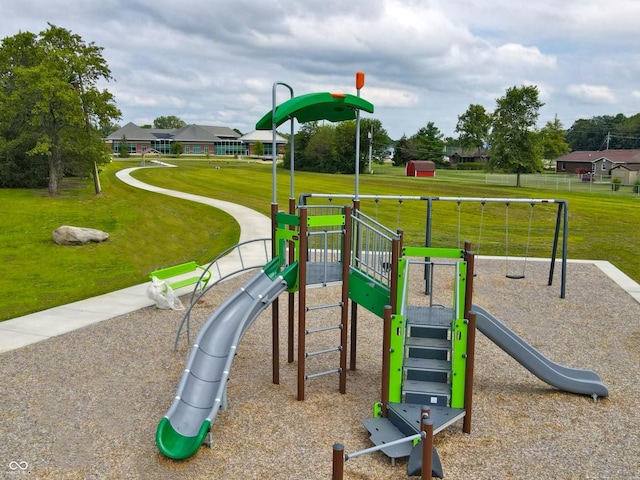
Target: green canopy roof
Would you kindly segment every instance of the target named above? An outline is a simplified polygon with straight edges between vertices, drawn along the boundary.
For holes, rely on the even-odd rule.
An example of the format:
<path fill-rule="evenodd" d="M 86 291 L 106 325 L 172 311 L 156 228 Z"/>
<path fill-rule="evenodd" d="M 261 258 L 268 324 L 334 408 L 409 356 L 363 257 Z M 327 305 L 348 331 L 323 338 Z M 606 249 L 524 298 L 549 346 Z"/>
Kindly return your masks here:
<path fill-rule="evenodd" d="M 301 123 L 320 120 L 337 121 L 352 120 L 356 118 L 356 110 L 363 110 L 370 113 L 374 111 L 373 105 L 360 97 L 349 94 L 333 94 L 326 92 L 302 95 L 291 99 L 276 107 L 275 116 L 275 126 L 279 126 L 290 118 L 295 118 Z M 256 124 L 256 130 L 272 130 L 272 111 L 268 111 Z"/>

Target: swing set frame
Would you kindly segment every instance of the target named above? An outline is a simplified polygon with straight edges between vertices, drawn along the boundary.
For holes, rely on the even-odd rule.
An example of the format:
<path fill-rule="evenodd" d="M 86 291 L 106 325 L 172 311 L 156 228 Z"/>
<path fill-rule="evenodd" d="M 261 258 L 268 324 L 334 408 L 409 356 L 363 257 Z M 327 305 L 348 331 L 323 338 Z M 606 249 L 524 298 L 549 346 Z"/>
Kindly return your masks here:
<path fill-rule="evenodd" d="M 432 233 L 433 203 L 437 201 L 464 203 L 465 202 L 478 202 L 484 205 L 488 203 L 504 203 L 508 210 L 508 205 L 521 203 L 530 204 L 532 209 L 535 204 L 552 204 L 557 205 L 557 211 L 551 255 L 548 282 L 549 287 L 553 282 L 556 261 L 558 257 L 558 247 L 562 236 L 562 242 L 560 255 L 561 265 L 561 275 L 560 298 L 566 298 L 566 282 L 568 235 L 568 201 L 561 199 L 521 198 L 461 197 L 429 196 L 381 195 L 359 195 L 357 199 L 354 195 L 344 194 L 331 194 L 303 193 L 299 196 L 299 205 L 306 205 L 309 198 L 321 198 L 331 200 L 340 198 L 354 200 L 368 199 L 376 201 L 376 205 L 381 200 L 392 200 L 400 202 L 407 201 L 426 201 L 425 247 L 432 247 Z M 429 292 L 429 275 L 425 273 L 425 292 Z"/>

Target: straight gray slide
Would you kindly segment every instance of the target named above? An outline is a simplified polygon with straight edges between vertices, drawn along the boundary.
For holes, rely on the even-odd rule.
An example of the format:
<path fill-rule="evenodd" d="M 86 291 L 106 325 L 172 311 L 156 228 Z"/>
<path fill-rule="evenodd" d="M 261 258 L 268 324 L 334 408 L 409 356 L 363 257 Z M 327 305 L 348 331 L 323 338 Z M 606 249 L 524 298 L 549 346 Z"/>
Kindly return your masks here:
<path fill-rule="evenodd" d="M 511 330 L 493 315 L 481 307 L 474 304 L 471 311 L 476 314 L 476 328 L 533 374 L 541 380 L 561 390 L 573 393 L 587 395 L 594 397 L 605 397 L 609 395 L 608 389 L 604 384 L 598 374 L 592 371 L 567 367 L 552 362 Z"/>
<path fill-rule="evenodd" d="M 231 365 L 241 338 L 257 317 L 283 292 L 289 287 L 287 281 L 293 283 L 297 274 L 297 262 L 291 265 L 281 273 L 277 271 L 278 260 L 276 257 L 258 274 L 253 277 L 238 291 L 223 303 L 209 318 L 202 328 L 196 339 L 191 351 L 173 401 L 167 413 L 159 422 L 156 432 L 156 443 L 159 449 L 165 456 L 175 459 L 185 459 L 191 456 L 197 451 L 215 420 L 217 413 L 222 406 Z"/>

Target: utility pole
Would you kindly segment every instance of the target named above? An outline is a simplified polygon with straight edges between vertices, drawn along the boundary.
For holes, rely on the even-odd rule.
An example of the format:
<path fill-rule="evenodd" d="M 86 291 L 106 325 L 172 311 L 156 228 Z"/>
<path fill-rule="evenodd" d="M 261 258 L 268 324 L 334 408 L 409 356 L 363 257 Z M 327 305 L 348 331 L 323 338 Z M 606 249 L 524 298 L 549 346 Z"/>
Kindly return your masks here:
<path fill-rule="evenodd" d="M 373 175 L 372 166 L 372 152 L 373 132 L 373 125 L 371 125 L 371 129 L 368 133 L 369 143 L 369 173 Z"/>
<path fill-rule="evenodd" d="M 606 142 L 606 150 L 610 149 L 609 148 L 610 140 L 610 132 L 607 133 Z"/>

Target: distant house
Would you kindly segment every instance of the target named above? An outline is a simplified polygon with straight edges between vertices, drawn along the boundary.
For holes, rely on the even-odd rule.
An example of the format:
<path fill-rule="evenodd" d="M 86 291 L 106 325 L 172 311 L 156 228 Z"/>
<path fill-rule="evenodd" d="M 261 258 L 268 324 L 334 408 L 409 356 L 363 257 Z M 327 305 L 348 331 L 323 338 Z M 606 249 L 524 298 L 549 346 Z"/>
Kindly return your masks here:
<path fill-rule="evenodd" d="M 436 170 L 436 164 L 432 161 L 424 161 L 412 160 L 406 163 L 406 176 L 419 177 L 434 177 Z"/>
<path fill-rule="evenodd" d="M 196 125 L 188 125 L 179 129 L 166 129 L 142 128 L 130 122 L 126 125 L 107 137 L 106 142 L 114 154 L 120 153 L 122 148 L 126 148 L 132 154 L 141 154 L 152 149 L 164 154 L 169 154 L 173 143 L 178 141 L 183 145 L 183 154 L 196 155 L 228 155 L 245 154 L 245 145 L 240 139 L 240 135 L 232 129 L 227 127 Z"/>
<path fill-rule="evenodd" d="M 557 158 L 555 160 L 557 172 L 562 173 L 602 175 L 609 175 L 612 169 L 618 166 L 640 164 L 640 149 L 630 150 L 614 149 L 616 150 L 592 151 L 575 151 Z"/>
<path fill-rule="evenodd" d="M 452 165 L 467 163 L 472 163 L 487 164 L 489 156 L 487 149 L 477 149 L 471 152 L 465 150 L 460 148 L 456 148 L 450 153 L 448 153 L 450 165 L 454 166 Z"/>
<path fill-rule="evenodd" d="M 253 130 L 255 131 L 243 135 L 240 139 L 246 147 L 246 155 L 254 155 L 255 153 L 254 147 L 257 141 L 263 143 L 263 155 L 271 157 L 273 145 L 273 137 L 272 130 Z M 284 146 L 287 144 L 288 140 L 280 135 L 276 131 L 276 142 L 277 154 L 280 155 L 284 153 Z"/>

